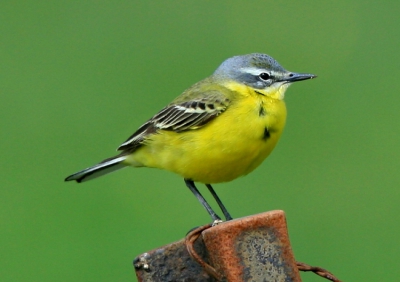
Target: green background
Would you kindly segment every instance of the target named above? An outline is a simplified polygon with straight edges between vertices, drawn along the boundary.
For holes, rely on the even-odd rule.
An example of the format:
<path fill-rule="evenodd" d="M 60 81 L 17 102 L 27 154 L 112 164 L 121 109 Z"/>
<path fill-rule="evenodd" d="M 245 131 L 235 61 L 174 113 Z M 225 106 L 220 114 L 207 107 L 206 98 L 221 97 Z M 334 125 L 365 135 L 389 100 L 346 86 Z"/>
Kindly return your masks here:
<path fill-rule="evenodd" d="M 290 71 L 317 73 L 318 79 L 295 84 L 287 91 L 288 122 L 280 143 L 269 158 L 254 173 L 229 183 L 214 186 L 234 218 L 282 208 L 286 212 L 292 246 L 297 260 L 327 268 L 344 281 L 397 281 L 400 274 L 399 262 L 400 178 L 399 168 L 400 150 L 399 118 L 400 90 L 399 68 L 400 24 L 400 4 L 393 1 L 210 1 L 12 1 L 0 1 L 0 112 L 1 116 L 0 245 L 0 281 L 136 281 L 131 261 L 139 254 L 182 238 L 190 228 L 207 223 L 210 219 L 179 177 L 168 172 L 149 169 L 129 169 L 80 185 L 62 182 L 67 175 L 115 154 L 115 150 L 133 131 L 190 85 L 211 74 L 223 60 L 234 55 L 258 52 L 270 54 Z M 309 273 L 302 275 L 304 281 L 324 281 Z"/>

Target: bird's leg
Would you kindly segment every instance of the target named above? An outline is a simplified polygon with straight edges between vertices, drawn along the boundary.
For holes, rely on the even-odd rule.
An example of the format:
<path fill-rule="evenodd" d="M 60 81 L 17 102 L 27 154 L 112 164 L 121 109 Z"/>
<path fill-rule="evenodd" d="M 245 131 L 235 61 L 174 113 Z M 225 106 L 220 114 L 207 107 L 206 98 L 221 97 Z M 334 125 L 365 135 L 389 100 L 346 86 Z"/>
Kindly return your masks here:
<path fill-rule="evenodd" d="M 196 197 L 198 200 L 207 211 L 211 217 L 213 221 L 221 221 L 220 217 L 215 213 L 211 207 L 200 193 L 192 180 L 184 179 L 185 183 L 187 186 L 192 192 Z"/>
<path fill-rule="evenodd" d="M 210 192 L 218 204 L 224 215 L 226 220 L 228 221 L 233 219 L 227 210 L 218 196 L 211 185 L 210 184 L 206 184 L 207 187 Z"/>

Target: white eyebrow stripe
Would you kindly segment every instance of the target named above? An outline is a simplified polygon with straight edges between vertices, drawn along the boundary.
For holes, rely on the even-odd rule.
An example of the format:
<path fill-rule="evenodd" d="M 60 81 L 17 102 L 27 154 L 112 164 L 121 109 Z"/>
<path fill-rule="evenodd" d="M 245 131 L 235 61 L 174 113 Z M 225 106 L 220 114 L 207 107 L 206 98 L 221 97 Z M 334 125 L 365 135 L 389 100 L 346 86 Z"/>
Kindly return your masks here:
<path fill-rule="evenodd" d="M 240 71 L 243 72 L 258 76 L 259 75 L 263 72 L 267 72 L 263 69 L 250 67 L 245 67 L 247 68 L 241 68 Z"/>

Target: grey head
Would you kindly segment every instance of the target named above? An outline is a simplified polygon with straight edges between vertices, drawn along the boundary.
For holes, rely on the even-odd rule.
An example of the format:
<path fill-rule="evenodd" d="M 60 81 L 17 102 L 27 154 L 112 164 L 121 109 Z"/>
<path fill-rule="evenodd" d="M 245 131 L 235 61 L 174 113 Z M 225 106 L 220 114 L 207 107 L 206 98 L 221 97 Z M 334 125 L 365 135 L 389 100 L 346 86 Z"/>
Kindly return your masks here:
<path fill-rule="evenodd" d="M 275 84 L 278 86 L 298 81 L 315 78 L 316 76 L 312 74 L 295 73 L 286 70 L 273 58 L 265 54 L 258 53 L 250 54 L 232 57 L 224 61 L 217 69 L 214 73 L 214 75 L 224 80 L 232 80 L 252 87 L 258 89 L 264 89 Z"/>

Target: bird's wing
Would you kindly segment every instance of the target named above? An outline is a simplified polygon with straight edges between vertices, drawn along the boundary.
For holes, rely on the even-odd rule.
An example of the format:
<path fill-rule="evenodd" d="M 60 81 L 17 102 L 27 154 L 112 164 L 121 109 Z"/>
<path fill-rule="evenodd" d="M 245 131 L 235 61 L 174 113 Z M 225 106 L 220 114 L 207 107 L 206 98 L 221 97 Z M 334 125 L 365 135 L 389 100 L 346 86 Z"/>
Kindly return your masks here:
<path fill-rule="evenodd" d="M 118 150 L 126 150 L 133 151 L 140 147 L 145 139 L 151 135 L 156 133 L 160 130 L 168 130 L 176 132 L 180 132 L 197 129 L 205 125 L 210 121 L 226 110 L 229 105 L 230 100 L 218 91 L 213 91 L 200 97 L 193 97 L 185 101 L 174 102 L 164 108 L 144 124 L 120 146 L 119 145 Z"/>

